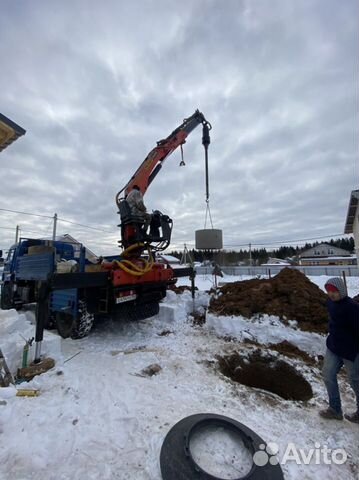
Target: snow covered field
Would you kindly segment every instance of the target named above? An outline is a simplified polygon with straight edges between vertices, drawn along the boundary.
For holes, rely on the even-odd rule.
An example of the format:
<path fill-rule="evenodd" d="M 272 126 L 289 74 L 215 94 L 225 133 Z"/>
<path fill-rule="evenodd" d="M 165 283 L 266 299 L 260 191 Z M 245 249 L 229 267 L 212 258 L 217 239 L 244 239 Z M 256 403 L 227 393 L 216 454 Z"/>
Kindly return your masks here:
<path fill-rule="evenodd" d="M 344 448 L 349 458 L 343 465 L 315 464 L 314 460 L 308 465 L 297 465 L 295 461 L 289 461 L 282 466 L 285 479 L 358 479 L 359 467 L 358 462 L 359 440 L 358 426 L 347 422 L 325 421 L 318 417 L 318 409 L 325 406 L 326 394 L 318 368 L 293 359 L 292 363 L 312 385 L 314 397 L 306 402 L 289 401 L 263 390 L 252 388 L 233 382 L 218 371 L 216 356 L 237 351 L 244 355 L 254 347 L 240 341 L 246 338 L 256 339 L 262 344 L 279 342 L 286 338 L 311 354 L 324 353 L 325 337 L 284 326 L 274 316 L 251 321 L 238 317 L 216 318 L 209 314 L 205 326 L 193 326 L 188 317 L 194 306 L 189 292 L 178 295 L 170 291 L 157 316 L 137 323 L 101 321 L 86 339 L 78 340 L 63 340 L 53 333 L 47 333 L 43 348 L 57 360 L 56 368 L 25 385 L 40 389 L 40 396 L 33 398 L 14 397 L 11 389 L 2 390 L 0 405 L 0 479 L 17 479 L 60 480 L 75 479 L 106 479 L 161 480 L 159 456 L 162 443 L 167 433 L 176 422 L 191 414 L 208 412 L 226 415 L 243 423 L 255 431 L 267 442 L 277 442 L 281 454 L 290 442 L 303 449 L 314 448 L 316 442 L 331 449 Z M 19 315 L 13 311 L 0 311 L 0 345 L 6 350 L 16 334 L 14 325 L 25 329 L 24 337 L 31 335 L 31 312 Z M 212 287 L 212 277 L 197 278 L 195 309 L 201 311 L 210 298 L 204 291 Z M 217 466 L 216 475 L 228 473 L 228 454 L 219 443 L 208 443 L 208 450 L 214 450 L 208 461 L 222 453 L 222 466 Z M 341 381 L 344 410 L 352 411 L 354 407 L 353 395 L 346 382 Z M 147 365 L 158 363 L 163 369 L 152 377 L 138 375 Z M 348 281 L 349 295 L 358 293 L 359 278 L 351 277 Z M 312 281 L 322 287 L 328 277 L 311 277 Z M 227 478 L 234 478 L 242 471 L 239 463 Z M 220 281 L 240 280 L 245 278 L 226 277 Z M 236 337 L 239 341 L 228 341 L 228 334 Z M 16 362 L 13 358 L 10 363 L 14 369 Z"/>

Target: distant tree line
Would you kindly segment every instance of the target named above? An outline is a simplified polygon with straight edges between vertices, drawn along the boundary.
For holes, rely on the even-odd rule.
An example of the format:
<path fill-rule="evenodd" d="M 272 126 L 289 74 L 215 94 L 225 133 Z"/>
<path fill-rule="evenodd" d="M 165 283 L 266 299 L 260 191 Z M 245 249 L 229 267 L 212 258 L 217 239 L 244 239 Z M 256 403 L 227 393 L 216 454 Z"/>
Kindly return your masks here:
<path fill-rule="evenodd" d="M 307 243 L 303 246 L 300 247 L 296 246 L 281 246 L 276 249 L 268 251 L 264 248 L 257 249 L 253 247 L 251 250 L 252 264 L 257 265 L 267 262 L 269 258 L 290 259 L 295 263 L 297 262 L 300 254 L 305 251 L 322 243 L 326 243 L 350 252 L 354 252 L 354 238 L 341 238 L 339 239 L 322 242 Z M 187 250 L 193 262 L 204 262 L 205 260 L 214 261 L 222 265 L 236 265 L 242 263 L 249 264 L 250 256 L 249 248 L 247 249 L 240 249 L 239 251 L 229 250 L 223 250 L 219 252 L 207 251 L 200 251 L 193 249 Z M 169 253 L 179 259 L 182 259 L 183 255 L 183 251 L 173 251 Z"/>

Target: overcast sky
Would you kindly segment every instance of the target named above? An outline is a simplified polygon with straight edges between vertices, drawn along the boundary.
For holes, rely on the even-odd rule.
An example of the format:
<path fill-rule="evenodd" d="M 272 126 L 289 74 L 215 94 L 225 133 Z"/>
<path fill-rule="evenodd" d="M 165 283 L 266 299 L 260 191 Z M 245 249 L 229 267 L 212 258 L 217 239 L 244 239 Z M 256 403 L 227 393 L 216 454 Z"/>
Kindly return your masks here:
<path fill-rule="evenodd" d="M 212 124 L 209 158 L 210 168 L 210 202 L 214 227 L 222 229 L 225 246 L 316 237 L 343 233 L 351 189 L 358 188 L 358 34 L 359 2 L 355 0 L 214 0 L 50 1 L 2 0 L 0 19 L 0 111 L 24 128 L 28 133 L 0 154 L 1 182 L 0 208 L 52 216 L 56 211 L 60 218 L 101 228 L 107 232 L 89 230 L 59 221 L 58 233 L 70 233 L 98 253 L 116 253 L 119 218 L 114 198 L 152 148 L 198 108 Z M 180 154 L 177 150 L 168 160 L 144 197 L 148 210 L 159 209 L 174 219 L 173 247 L 181 248 L 184 242 L 194 245 L 194 231 L 204 227 L 205 208 L 204 154 L 201 142 L 201 128 L 196 128 L 188 138 L 184 147 L 186 168 L 179 168 Z M 13 242 L 15 225 L 20 225 L 23 236 L 51 235 L 51 219 L 0 212 L 0 248 L 7 248 Z"/>

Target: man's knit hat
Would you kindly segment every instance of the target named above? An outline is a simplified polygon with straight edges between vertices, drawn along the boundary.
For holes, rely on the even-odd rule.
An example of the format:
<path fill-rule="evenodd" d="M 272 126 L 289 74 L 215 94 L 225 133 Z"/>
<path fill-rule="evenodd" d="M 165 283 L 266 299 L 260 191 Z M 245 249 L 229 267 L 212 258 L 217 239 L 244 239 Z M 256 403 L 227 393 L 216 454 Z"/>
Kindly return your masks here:
<path fill-rule="evenodd" d="M 325 284 L 325 288 L 329 285 L 333 286 L 339 291 L 341 299 L 347 296 L 347 293 L 345 285 L 343 281 L 340 277 L 331 277 Z"/>

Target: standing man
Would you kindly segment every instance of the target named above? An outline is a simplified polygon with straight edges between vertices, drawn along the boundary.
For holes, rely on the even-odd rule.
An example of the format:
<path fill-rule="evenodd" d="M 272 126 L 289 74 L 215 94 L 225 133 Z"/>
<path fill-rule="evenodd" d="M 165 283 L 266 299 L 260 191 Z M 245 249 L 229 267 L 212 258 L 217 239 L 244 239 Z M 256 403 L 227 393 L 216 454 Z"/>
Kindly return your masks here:
<path fill-rule="evenodd" d="M 345 284 L 340 277 L 329 278 L 325 285 L 328 296 L 327 305 L 329 316 L 329 335 L 326 342 L 327 348 L 322 373 L 327 390 L 329 399 L 329 407 L 319 412 L 320 416 L 327 419 L 343 420 L 343 416 L 340 396 L 337 379 L 337 375 L 344 364 L 347 371 L 349 383 L 354 391 L 356 399 L 356 411 L 351 414 L 345 414 L 344 417 L 348 420 L 355 423 L 359 423 L 359 304 L 347 296 Z"/>
<path fill-rule="evenodd" d="M 144 231 L 146 231 L 152 219 L 152 215 L 148 213 L 145 204 L 144 206 L 143 198 L 142 194 L 138 185 L 134 185 L 129 193 L 126 198 L 131 210 L 131 215 L 142 218 L 144 222 Z"/>

